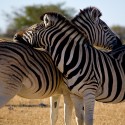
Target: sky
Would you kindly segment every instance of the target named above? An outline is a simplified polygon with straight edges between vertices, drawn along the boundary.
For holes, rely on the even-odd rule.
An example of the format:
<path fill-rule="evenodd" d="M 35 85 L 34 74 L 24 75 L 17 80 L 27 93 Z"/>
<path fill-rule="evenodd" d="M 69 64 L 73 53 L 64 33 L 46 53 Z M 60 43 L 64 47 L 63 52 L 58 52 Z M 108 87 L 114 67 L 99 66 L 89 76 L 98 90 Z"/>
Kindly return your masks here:
<path fill-rule="evenodd" d="M 79 9 L 83 9 L 90 6 L 94 6 L 98 8 L 102 13 L 102 15 L 101 19 L 103 20 L 110 26 L 116 25 L 125 26 L 125 0 L 4 0 L 1 2 L 0 11 L 0 31 L 5 32 L 7 27 L 9 23 L 10 22 L 6 20 L 5 13 L 11 14 L 14 10 L 18 10 L 28 5 L 40 5 L 40 4 L 44 5 L 51 4 L 55 4 L 65 2 L 65 6 L 63 7 L 70 7 L 75 9 L 76 10 L 76 14 L 75 12 L 74 17 L 79 11 Z"/>

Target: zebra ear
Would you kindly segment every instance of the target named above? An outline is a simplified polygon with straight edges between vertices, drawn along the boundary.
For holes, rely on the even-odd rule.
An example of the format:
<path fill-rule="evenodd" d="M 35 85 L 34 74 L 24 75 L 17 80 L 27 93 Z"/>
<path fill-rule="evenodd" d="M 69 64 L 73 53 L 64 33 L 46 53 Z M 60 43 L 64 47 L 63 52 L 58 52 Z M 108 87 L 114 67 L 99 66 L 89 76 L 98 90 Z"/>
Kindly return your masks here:
<path fill-rule="evenodd" d="M 93 7 L 91 12 L 92 20 L 95 22 L 93 23 L 98 23 L 99 21 L 99 19 L 102 14 L 101 13 L 97 8 Z"/>

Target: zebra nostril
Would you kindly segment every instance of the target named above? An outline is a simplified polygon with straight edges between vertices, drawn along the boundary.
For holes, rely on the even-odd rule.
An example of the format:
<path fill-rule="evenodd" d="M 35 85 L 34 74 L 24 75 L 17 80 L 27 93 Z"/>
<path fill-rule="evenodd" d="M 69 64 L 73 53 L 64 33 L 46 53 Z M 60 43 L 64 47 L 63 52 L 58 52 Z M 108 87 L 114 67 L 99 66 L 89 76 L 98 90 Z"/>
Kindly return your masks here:
<path fill-rule="evenodd" d="M 13 41 L 16 42 L 17 40 L 17 33 L 16 33 L 13 38 Z"/>
<path fill-rule="evenodd" d="M 21 37 L 19 34 L 15 34 L 14 39 L 19 40 Z"/>
<path fill-rule="evenodd" d="M 23 35 L 21 34 L 16 33 L 13 38 L 13 41 L 19 43 L 25 44 L 26 45 L 30 46 L 32 45 L 28 44 L 28 42 L 26 38 L 23 38 Z"/>
<path fill-rule="evenodd" d="M 15 41 L 19 40 L 20 37 L 19 34 L 16 33 L 13 38 L 13 41 Z"/>
<path fill-rule="evenodd" d="M 16 33 L 13 38 L 13 41 L 16 42 L 26 43 L 26 42 L 22 37 L 20 34 Z"/>

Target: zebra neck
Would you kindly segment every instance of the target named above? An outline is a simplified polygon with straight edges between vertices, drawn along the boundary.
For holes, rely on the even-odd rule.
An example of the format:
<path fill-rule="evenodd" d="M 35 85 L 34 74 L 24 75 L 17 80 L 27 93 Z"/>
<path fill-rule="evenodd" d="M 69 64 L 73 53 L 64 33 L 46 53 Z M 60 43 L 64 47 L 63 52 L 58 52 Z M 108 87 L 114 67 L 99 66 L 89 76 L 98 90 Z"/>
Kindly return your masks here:
<path fill-rule="evenodd" d="M 70 21 L 76 26 L 77 26 L 78 29 L 85 35 L 86 34 L 89 40 L 89 43 L 92 45 L 97 43 L 95 43 L 96 41 L 96 36 L 97 38 L 95 31 L 96 33 L 94 26 L 89 27 L 91 26 L 87 26 L 87 24 L 84 24 L 84 22 L 82 18 L 82 16 L 81 18 L 79 14 L 77 17 Z M 94 31 L 94 32 L 93 33 L 93 31 Z M 97 42 L 98 42 L 98 41 L 97 40 Z"/>
<path fill-rule="evenodd" d="M 68 77 L 68 75 L 72 72 L 71 69 L 72 67 L 74 70 L 79 63 L 83 66 L 80 66 L 80 67 L 84 68 L 83 64 L 84 66 L 84 62 L 88 60 L 90 58 L 88 58 L 91 54 L 89 56 L 88 50 L 89 52 L 90 47 L 87 46 L 89 46 L 87 41 L 86 45 L 84 42 L 86 42 L 84 39 L 84 41 L 82 40 L 78 42 L 80 43 L 76 44 L 75 42 L 65 42 L 67 43 L 64 48 L 63 46 L 60 42 L 59 46 L 57 46 L 54 50 L 53 52 L 53 48 L 54 46 L 51 47 L 51 55 L 54 62 L 56 66 L 57 66 L 61 73 L 67 77 Z M 81 63 L 82 61 L 83 63 Z"/>

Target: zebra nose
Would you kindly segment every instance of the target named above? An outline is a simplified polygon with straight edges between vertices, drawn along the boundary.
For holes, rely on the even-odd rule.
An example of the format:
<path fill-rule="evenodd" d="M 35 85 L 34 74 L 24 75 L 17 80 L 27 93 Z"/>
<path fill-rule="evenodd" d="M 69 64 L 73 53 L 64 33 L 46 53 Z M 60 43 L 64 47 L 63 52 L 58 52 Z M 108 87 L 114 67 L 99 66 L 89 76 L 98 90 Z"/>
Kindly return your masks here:
<path fill-rule="evenodd" d="M 26 43 L 26 42 L 22 37 L 22 35 L 21 35 L 17 33 L 16 33 L 13 38 L 14 43 L 15 42 L 22 43 Z"/>
<path fill-rule="evenodd" d="M 22 35 L 23 34 L 20 34 L 16 33 L 13 38 L 13 41 L 16 42 L 24 44 L 29 46 L 29 43 L 28 45 L 27 40 L 24 39 Z"/>
<path fill-rule="evenodd" d="M 13 38 L 14 41 L 20 40 L 21 36 L 20 35 L 16 33 Z"/>

